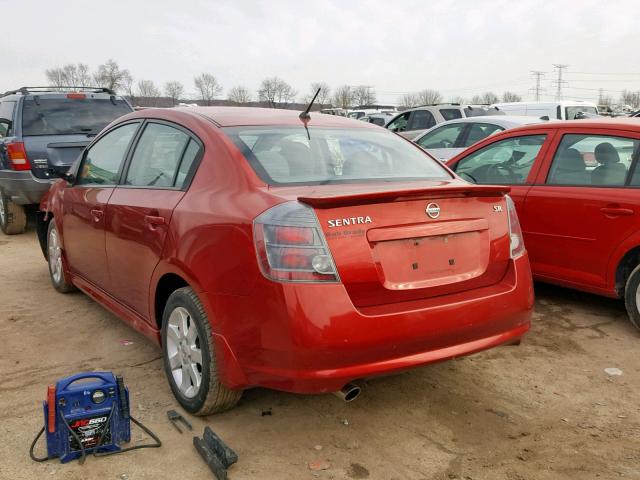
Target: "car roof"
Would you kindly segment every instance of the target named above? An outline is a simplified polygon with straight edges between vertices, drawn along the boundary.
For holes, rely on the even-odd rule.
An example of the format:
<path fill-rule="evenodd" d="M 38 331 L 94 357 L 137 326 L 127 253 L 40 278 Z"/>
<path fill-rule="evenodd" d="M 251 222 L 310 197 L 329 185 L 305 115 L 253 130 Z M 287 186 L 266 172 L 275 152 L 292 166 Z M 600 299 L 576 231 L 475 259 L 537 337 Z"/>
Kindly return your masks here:
<path fill-rule="evenodd" d="M 512 133 L 518 131 L 536 130 L 542 128 L 548 129 L 573 128 L 579 129 L 604 128 L 618 130 L 631 130 L 640 131 L 640 119 L 627 117 L 605 118 L 604 118 L 560 121 L 551 121 L 535 124 L 525 125 L 509 130 Z"/>
<path fill-rule="evenodd" d="M 187 108 L 159 109 L 151 109 L 142 111 L 135 117 L 149 117 L 162 110 L 164 118 L 167 111 L 178 112 L 209 119 L 220 127 L 243 126 L 282 125 L 298 126 L 301 124 L 300 111 L 293 110 L 251 107 L 191 107 Z M 354 119 L 335 115 L 328 115 L 316 112 L 311 112 L 308 126 L 313 127 L 373 128 L 377 130 L 377 126 Z"/>
<path fill-rule="evenodd" d="M 465 117 L 451 120 L 437 124 L 434 128 L 440 127 L 444 125 L 459 123 L 490 123 L 509 128 L 522 125 L 545 123 L 549 120 L 543 120 L 537 117 L 532 116 L 514 115 L 488 115 L 486 116 Z"/>

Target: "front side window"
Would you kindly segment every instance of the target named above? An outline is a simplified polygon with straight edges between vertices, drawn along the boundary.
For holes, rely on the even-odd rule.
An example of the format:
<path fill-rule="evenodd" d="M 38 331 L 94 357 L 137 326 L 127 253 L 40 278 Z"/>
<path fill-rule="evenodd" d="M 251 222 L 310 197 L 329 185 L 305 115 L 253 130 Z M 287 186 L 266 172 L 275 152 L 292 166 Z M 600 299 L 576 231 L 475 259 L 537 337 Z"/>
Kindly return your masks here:
<path fill-rule="evenodd" d="M 48 135 L 78 134 L 96 134 L 115 119 L 132 111 L 130 106 L 123 99 L 96 98 L 60 96 L 53 98 L 28 98 L 23 101 L 22 120 L 23 135 L 27 136 Z"/>
<path fill-rule="evenodd" d="M 455 119 L 462 118 L 462 112 L 458 109 L 440 109 L 439 111 L 440 113 L 446 121 Z"/>
<path fill-rule="evenodd" d="M 4 119 L 10 122 L 14 121 L 13 120 L 13 114 L 16 101 L 4 101 L 0 103 L 0 118 Z M 12 123 L 0 122 L 0 137 L 10 136 L 12 133 Z"/>
<path fill-rule="evenodd" d="M 527 136 L 515 137 L 495 142 L 480 149 L 460 160 L 454 168 L 456 173 L 467 180 L 480 184 L 524 184 L 544 143 L 546 135 L 531 135 Z"/>
<path fill-rule="evenodd" d="M 259 176 L 269 185 L 296 184 L 314 185 L 319 184 L 411 180 L 450 179 L 451 175 L 436 161 L 418 148 L 384 129 L 352 128 L 319 128 L 309 127 L 309 134 L 301 127 L 228 127 L 223 129 L 240 150 Z"/>
<path fill-rule="evenodd" d="M 387 125 L 387 129 L 396 132 L 400 132 L 405 130 L 408 122 L 409 117 L 411 112 L 406 112 L 397 117 Z"/>
<path fill-rule="evenodd" d="M 416 141 L 417 144 L 426 149 L 454 148 L 458 139 L 466 124 L 459 123 L 459 124 L 448 125 L 437 128 L 424 135 Z"/>
<path fill-rule="evenodd" d="M 163 188 L 174 187 L 175 176 L 190 138 L 186 133 L 171 126 L 155 123 L 148 123 L 135 148 L 125 180 L 124 184 L 133 186 Z"/>
<path fill-rule="evenodd" d="M 578 134 L 568 134 L 563 136 L 554 157 L 547 179 L 546 184 L 561 185 L 605 186 L 623 186 L 634 156 L 638 149 L 640 141 L 636 139 L 622 137 Z"/>
<path fill-rule="evenodd" d="M 411 122 L 410 130 L 417 130 L 428 129 L 436 125 L 436 122 L 431 112 L 427 110 L 415 110 L 412 117 Z"/>
<path fill-rule="evenodd" d="M 112 130 L 101 138 L 93 145 L 89 148 L 84 157 L 78 177 L 77 184 L 115 185 L 117 181 L 119 171 L 122 165 L 129 145 L 138 127 L 139 123 L 135 122 L 118 127 Z"/>

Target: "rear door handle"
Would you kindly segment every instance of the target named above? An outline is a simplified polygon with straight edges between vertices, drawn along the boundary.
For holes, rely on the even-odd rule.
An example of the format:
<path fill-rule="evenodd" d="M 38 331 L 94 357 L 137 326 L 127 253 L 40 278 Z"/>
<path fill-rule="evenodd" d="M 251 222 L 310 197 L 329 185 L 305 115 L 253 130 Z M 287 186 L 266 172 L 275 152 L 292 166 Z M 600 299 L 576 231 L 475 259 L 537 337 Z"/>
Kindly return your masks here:
<path fill-rule="evenodd" d="M 94 208 L 90 210 L 90 212 L 93 218 L 94 222 L 99 222 L 102 218 L 104 213 L 102 209 L 96 208 Z"/>
<path fill-rule="evenodd" d="M 599 210 L 603 213 L 603 214 L 613 216 L 625 216 L 632 215 L 634 214 L 634 210 L 626 208 L 610 207 L 604 207 Z"/>
<path fill-rule="evenodd" d="M 165 218 L 161 216 L 146 215 L 144 218 L 145 222 L 149 227 L 150 229 L 154 230 L 157 226 L 161 226 L 165 224 Z"/>

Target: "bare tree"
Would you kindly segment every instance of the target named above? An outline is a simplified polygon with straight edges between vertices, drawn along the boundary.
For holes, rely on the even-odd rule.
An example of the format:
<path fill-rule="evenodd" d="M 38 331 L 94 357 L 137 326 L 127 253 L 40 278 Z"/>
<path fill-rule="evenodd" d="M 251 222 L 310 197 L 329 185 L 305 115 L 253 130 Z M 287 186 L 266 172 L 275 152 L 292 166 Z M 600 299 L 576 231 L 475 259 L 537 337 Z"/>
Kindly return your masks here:
<path fill-rule="evenodd" d="M 640 91 L 634 92 L 626 90 L 623 90 L 620 101 L 623 105 L 628 105 L 635 109 L 640 108 Z"/>
<path fill-rule="evenodd" d="M 489 104 L 489 105 L 500 102 L 499 101 L 499 99 L 498 95 L 492 92 L 485 92 L 480 96 L 481 102 L 478 103 L 485 104 Z"/>
<path fill-rule="evenodd" d="M 331 89 L 327 83 L 323 82 L 313 82 L 310 87 L 309 94 L 305 95 L 302 99 L 304 103 L 308 103 L 312 100 L 318 89 L 320 89 L 315 104 L 320 106 L 325 105 L 329 105 L 331 102 Z"/>
<path fill-rule="evenodd" d="M 400 106 L 406 108 L 411 108 L 419 105 L 420 101 L 417 94 L 415 93 L 407 93 L 409 94 L 404 94 L 400 99 Z"/>
<path fill-rule="evenodd" d="M 92 82 L 89 72 L 89 67 L 85 64 L 80 63 L 76 64 L 69 64 L 59 67 L 55 67 L 51 69 L 48 69 L 44 72 L 49 83 L 53 86 L 67 87 L 74 86 L 90 86 Z"/>
<path fill-rule="evenodd" d="M 97 70 L 93 76 L 95 84 L 100 87 L 108 88 L 114 91 L 122 90 L 124 86 L 129 80 L 132 77 L 127 69 L 121 69 L 117 63 L 114 60 L 110 59 L 103 64 L 99 65 Z"/>
<path fill-rule="evenodd" d="M 349 85 L 344 85 L 337 88 L 336 89 L 333 96 L 333 105 L 338 108 L 347 109 L 351 107 L 353 103 L 353 98 L 352 89 Z"/>
<path fill-rule="evenodd" d="M 206 105 L 210 105 L 213 100 L 222 93 L 222 87 L 214 75 L 207 73 L 203 73 L 194 78 L 195 86 L 199 93 L 201 98 L 205 103 Z"/>
<path fill-rule="evenodd" d="M 521 102 L 523 98 L 519 95 L 513 92 L 509 91 L 505 91 L 502 96 L 502 101 L 505 102 Z M 493 103 L 497 103 L 495 102 L 490 102 Z"/>
<path fill-rule="evenodd" d="M 176 105 L 182 96 L 184 92 L 184 87 L 182 83 L 178 81 L 169 81 L 165 83 L 164 89 L 165 95 L 171 98 L 173 105 Z"/>
<path fill-rule="evenodd" d="M 471 103 L 474 104 L 480 104 L 484 103 L 483 101 L 483 97 L 480 95 L 474 95 L 471 99 Z"/>
<path fill-rule="evenodd" d="M 366 105 L 371 105 L 375 104 L 376 100 L 376 96 L 375 92 L 372 87 L 368 86 L 361 85 L 352 88 L 352 96 L 353 102 L 357 105 L 365 106 Z"/>
<path fill-rule="evenodd" d="M 451 103 L 456 103 L 461 105 L 464 104 L 468 103 L 466 98 L 462 96 L 458 95 L 459 96 L 455 96 L 451 99 Z"/>
<path fill-rule="evenodd" d="M 228 100 L 240 104 L 245 104 L 251 102 L 252 98 L 251 92 L 247 88 L 243 86 L 236 86 L 230 89 L 227 96 Z"/>
<path fill-rule="evenodd" d="M 278 77 L 265 78 L 262 82 L 258 94 L 259 100 L 262 102 L 267 102 L 271 108 L 275 108 L 280 105 L 281 107 L 294 100 L 297 93 L 288 83 Z"/>
<path fill-rule="evenodd" d="M 141 80 L 137 82 L 138 96 L 146 103 L 151 106 L 157 106 L 157 99 L 161 94 L 160 90 L 157 88 L 152 80 Z"/>
<path fill-rule="evenodd" d="M 429 89 L 425 89 L 417 93 L 419 104 L 426 105 L 430 105 L 440 103 L 442 100 L 442 95 L 437 90 Z"/>
<path fill-rule="evenodd" d="M 128 75 L 123 79 L 122 90 L 129 99 L 132 105 L 135 105 L 135 98 L 136 94 L 134 81 L 132 76 Z"/>

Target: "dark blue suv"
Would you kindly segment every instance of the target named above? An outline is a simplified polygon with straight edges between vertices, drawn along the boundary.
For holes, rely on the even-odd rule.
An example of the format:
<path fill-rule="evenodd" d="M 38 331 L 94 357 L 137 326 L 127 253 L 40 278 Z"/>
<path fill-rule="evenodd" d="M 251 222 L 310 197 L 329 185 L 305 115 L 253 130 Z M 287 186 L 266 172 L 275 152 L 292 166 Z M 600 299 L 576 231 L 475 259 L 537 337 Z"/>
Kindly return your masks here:
<path fill-rule="evenodd" d="M 25 87 L 0 95 L 0 228 L 6 234 L 21 234 L 26 226 L 26 211 L 38 204 L 56 176 L 63 175 L 93 137 L 108 124 L 117 118 L 134 110 L 125 98 L 105 88 L 77 87 Z"/>

